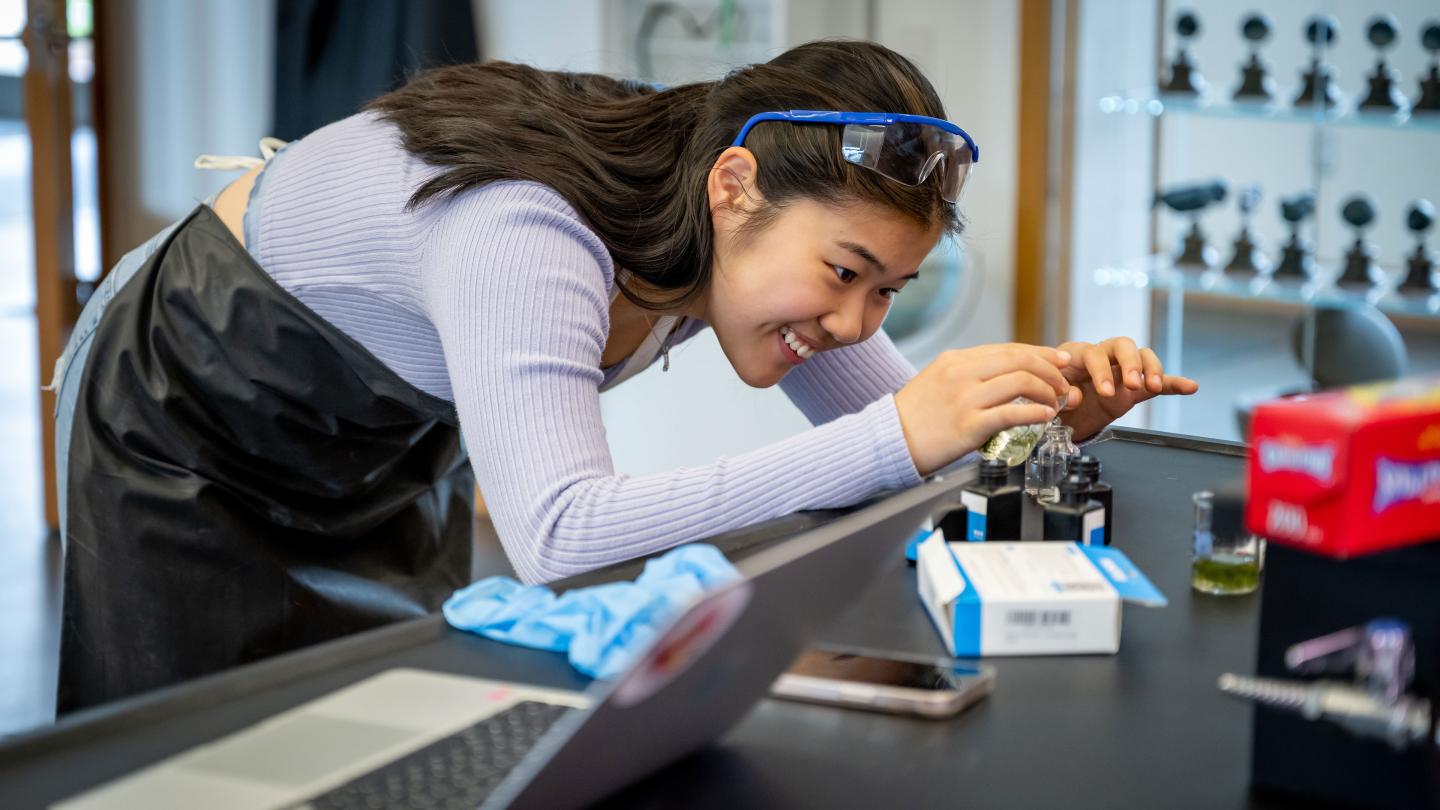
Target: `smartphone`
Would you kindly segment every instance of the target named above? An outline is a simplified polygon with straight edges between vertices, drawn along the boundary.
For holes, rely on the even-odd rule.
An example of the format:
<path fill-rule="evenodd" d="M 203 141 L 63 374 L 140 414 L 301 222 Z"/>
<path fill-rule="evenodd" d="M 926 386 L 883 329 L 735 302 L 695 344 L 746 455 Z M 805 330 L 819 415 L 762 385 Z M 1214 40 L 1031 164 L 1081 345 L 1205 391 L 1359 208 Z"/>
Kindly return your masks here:
<path fill-rule="evenodd" d="M 850 707 L 868 710 L 933 717 L 952 717 L 991 693 L 994 677 L 994 668 L 964 666 L 938 661 L 912 661 L 868 656 L 833 650 L 811 649 L 803 653 L 772 685 L 771 695 L 780 698 Z"/>

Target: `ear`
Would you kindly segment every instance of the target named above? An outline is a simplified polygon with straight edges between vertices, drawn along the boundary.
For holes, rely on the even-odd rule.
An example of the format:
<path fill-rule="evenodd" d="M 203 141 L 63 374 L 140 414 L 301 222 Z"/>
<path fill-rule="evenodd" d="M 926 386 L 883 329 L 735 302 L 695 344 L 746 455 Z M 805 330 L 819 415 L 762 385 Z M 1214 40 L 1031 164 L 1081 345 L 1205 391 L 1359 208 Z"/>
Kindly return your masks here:
<path fill-rule="evenodd" d="M 707 189 L 709 208 L 713 215 L 722 211 L 743 212 L 753 209 L 760 200 L 759 192 L 755 189 L 758 165 L 752 152 L 746 148 L 733 146 L 726 149 L 718 156 L 708 176 Z"/>

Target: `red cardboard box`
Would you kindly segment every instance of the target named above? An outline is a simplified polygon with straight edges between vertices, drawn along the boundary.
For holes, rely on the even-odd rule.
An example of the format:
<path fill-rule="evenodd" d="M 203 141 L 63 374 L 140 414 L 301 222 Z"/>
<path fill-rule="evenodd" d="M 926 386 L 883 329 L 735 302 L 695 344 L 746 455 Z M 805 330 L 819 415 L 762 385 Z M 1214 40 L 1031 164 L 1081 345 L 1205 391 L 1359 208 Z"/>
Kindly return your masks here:
<path fill-rule="evenodd" d="M 1344 558 L 1440 538 L 1440 377 L 1424 377 L 1306 395 L 1263 403 L 1254 411 L 1248 471 L 1249 489 L 1246 518 L 1248 529 L 1271 540 L 1333 557 Z"/>

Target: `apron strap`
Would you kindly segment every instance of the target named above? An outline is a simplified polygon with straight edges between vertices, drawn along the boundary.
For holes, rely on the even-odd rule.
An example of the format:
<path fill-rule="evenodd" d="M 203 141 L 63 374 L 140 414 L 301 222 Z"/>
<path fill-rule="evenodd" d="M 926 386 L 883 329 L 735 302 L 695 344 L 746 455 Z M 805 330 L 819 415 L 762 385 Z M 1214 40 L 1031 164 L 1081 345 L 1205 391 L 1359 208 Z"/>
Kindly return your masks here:
<path fill-rule="evenodd" d="M 286 141 L 273 137 L 266 136 L 259 141 L 259 150 L 262 157 L 246 156 L 221 156 L 202 154 L 196 158 L 193 165 L 198 169 L 221 170 L 250 170 L 263 165 L 267 162 L 282 148 L 286 145 Z"/>

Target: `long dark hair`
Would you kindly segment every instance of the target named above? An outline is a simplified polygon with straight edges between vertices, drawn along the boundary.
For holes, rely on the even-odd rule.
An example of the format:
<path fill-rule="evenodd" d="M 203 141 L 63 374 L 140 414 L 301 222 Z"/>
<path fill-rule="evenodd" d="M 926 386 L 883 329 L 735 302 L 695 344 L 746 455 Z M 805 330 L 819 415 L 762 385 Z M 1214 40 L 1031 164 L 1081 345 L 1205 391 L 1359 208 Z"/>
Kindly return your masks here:
<path fill-rule="evenodd" d="M 710 281 L 714 238 L 707 193 L 708 170 L 751 115 L 762 111 L 800 109 L 901 112 L 945 118 L 944 108 L 931 84 L 910 60 L 876 43 L 828 39 L 798 46 L 765 63 L 737 69 L 719 81 L 688 84 L 661 90 L 593 74 L 544 71 L 518 64 L 495 62 L 444 67 L 420 73 L 400 89 L 376 99 L 368 106 L 399 127 L 407 151 L 444 170 L 420 187 L 410 199 L 411 208 L 500 180 L 530 180 L 549 186 L 569 202 L 605 244 L 617 266 L 667 295 L 659 302 L 621 285 L 627 298 L 649 308 L 680 305 L 702 291 Z M 805 197 L 832 204 L 871 202 L 891 207 L 927 228 L 939 225 L 954 234 L 961 228 L 955 207 L 941 199 L 938 178 L 913 188 L 841 161 L 841 127 L 767 122 L 754 128 L 745 141 L 759 163 L 756 185 L 764 203 L 745 222 L 747 232 L 763 228 L 788 203 Z"/>

